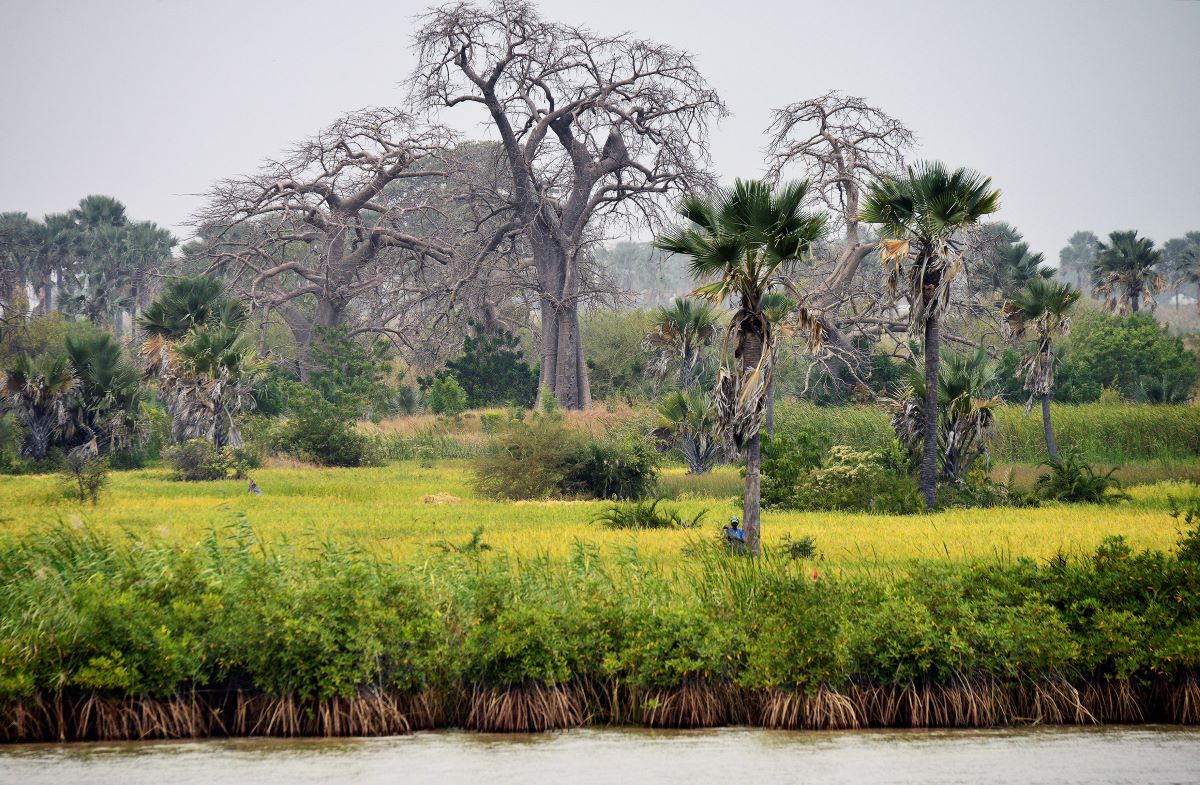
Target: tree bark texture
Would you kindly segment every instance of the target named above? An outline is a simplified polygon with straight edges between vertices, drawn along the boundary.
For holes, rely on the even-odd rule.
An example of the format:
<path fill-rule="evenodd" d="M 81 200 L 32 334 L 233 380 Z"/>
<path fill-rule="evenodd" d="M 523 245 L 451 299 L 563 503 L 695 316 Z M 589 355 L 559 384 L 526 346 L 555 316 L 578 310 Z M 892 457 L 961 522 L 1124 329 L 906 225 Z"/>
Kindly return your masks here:
<path fill-rule="evenodd" d="M 924 497 L 927 511 L 935 508 L 938 465 L 938 378 L 940 355 L 938 317 L 932 314 L 926 320 L 924 335 L 924 375 L 925 393 L 923 405 L 923 443 L 919 482 L 920 490 Z"/>
<path fill-rule="evenodd" d="M 1041 396 L 1042 415 L 1043 425 L 1048 454 L 1051 459 L 1057 459 L 1058 455 L 1058 448 L 1053 434 L 1050 408 L 1051 396 L 1048 392 Z"/>

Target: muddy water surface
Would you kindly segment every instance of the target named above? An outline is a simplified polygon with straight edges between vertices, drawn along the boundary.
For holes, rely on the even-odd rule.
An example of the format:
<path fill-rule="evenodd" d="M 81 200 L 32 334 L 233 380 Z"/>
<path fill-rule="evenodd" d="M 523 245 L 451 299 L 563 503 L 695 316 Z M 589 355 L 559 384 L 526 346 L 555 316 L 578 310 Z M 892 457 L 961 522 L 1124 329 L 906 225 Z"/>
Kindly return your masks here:
<path fill-rule="evenodd" d="M 444 731 L 397 738 L 297 740 L 254 739 L 94 744 L 0 746 L 0 785 L 84 784 L 95 785 L 259 785 L 438 783 L 444 785 L 684 783 L 690 785 L 783 784 L 856 785 L 863 783 L 958 785 L 1041 783 L 1068 785 L 1200 783 L 1200 729 L 1141 726 L 1094 729 L 1066 728 L 949 731 L 776 732 L 757 729 L 724 729 L 676 732 L 600 729 L 530 736 L 497 736 Z"/>

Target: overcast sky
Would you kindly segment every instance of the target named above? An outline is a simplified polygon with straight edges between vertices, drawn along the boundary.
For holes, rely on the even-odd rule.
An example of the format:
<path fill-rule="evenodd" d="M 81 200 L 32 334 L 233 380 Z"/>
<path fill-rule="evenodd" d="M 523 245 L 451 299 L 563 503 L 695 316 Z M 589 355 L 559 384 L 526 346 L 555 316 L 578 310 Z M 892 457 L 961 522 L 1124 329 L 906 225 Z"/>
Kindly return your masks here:
<path fill-rule="evenodd" d="M 734 113 L 716 131 L 712 152 L 721 177 L 759 176 L 770 109 L 834 89 L 866 97 L 917 132 L 918 156 L 982 170 L 1003 190 L 1001 218 L 1017 226 L 1052 261 L 1073 230 L 1137 229 L 1159 242 L 1200 227 L 1200 3 L 1193 0 L 941 2 L 806 2 L 799 0 L 544 0 L 546 16 L 608 32 L 628 31 L 688 49 Z M 3 107 L 0 113 L 0 211 L 21 210 L 36 215 L 69 209 L 86 193 L 106 193 L 123 200 L 134 218 L 155 220 L 186 235 L 184 223 L 213 179 L 247 171 L 347 110 L 402 101 L 399 84 L 414 63 L 409 44 L 413 17 L 431 1 L 194 0 L 190 3 L 161 0 L 0 0 L 0 67 Z M 465 129 L 475 128 L 476 110 L 465 106 L 442 118 Z"/>

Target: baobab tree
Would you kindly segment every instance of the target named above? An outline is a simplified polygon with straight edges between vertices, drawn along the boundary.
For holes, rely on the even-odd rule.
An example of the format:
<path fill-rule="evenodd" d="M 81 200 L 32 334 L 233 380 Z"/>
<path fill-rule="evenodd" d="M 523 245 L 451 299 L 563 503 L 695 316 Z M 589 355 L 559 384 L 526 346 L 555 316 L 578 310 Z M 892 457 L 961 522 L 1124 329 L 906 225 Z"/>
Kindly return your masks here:
<path fill-rule="evenodd" d="M 607 225 L 636 218 L 640 223 L 659 221 L 664 193 L 712 187 L 708 155 L 709 125 L 727 111 L 686 52 L 624 34 L 606 35 L 544 19 L 530 3 L 499 1 L 491 4 L 455 3 L 427 12 L 414 39 L 420 62 L 410 82 L 415 102 L 429 111 L 477 105 L 499 137 L 510 173 L 511 190 L 503 195 L 523 228 L 535 269 L 541 322 L 541 386 L 568 408 L 586 408 L 591 401 L 579 327 L 579 307 L 584 294 L 580 263 L 587 246 Z"/>
<path fill-rule="evenodd" d="M 859 215 L 863 193 L 873 181 L 903 172 L 905 156 L 915 145 L 914 133 L 900 121 L 861 98 L 832 91 L 816 98 L 796 102 L 773 111 L 767 150 L 768 176 L 777 183 L 785 173 L 797 168 L 810 183 L 810 197 L 829 211 L 831 231 L 841 233 L 841 245 L 824 248 L 826 259 L 815 259 L 803 291 L 793 286 L 791 292 L 821 324 L 824 334 L 822 364 L 831 372 L 844 367 L 855 377 L 864 358 L 852 339 L 857 334 L 876 340 L 883 332 L 899 336 L 906 327 L 882 292 L 882 277 L 859 275 L 863 262 L 880 247 L 878 241 L 862 232 Z"/>
<path fill-rule="evenodd" d="M 221 270 L 264 323 L 269 312 L 277 312 L 289 326 L 300 349 L 300 371 L 303 378 L 310 369 L 308 347 L 322 330 L 363 328 L 353 305 L 368 294 L 378 303 L 403 270 L 418 275 L 427 266 L 448 267 L 465 257 L 478 259 L 497 247 L 517 225 L 483 221 L 484 233 L 474 232 L 470 243 L 462 243 L 458 224 L 446 218 L 445 199 L 430 181 L 439 182 L 454 171 L 451 131 L 440 126 L 423 124 L 396 108 L 372 108 L 350 113 L 255 174 L 222 180 L 211 191 L 207 205 L 195 217 L 210 239 L 198 251 L 212 270 Z M 386 329 L 390 318 L 381 304 L 368 328 Z"/>

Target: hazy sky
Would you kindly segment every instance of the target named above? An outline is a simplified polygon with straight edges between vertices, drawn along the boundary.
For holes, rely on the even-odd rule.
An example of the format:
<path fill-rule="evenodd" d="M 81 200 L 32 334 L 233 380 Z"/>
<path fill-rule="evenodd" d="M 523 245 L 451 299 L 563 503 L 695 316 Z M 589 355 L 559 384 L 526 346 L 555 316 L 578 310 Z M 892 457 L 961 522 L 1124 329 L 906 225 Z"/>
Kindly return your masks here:
<path fill-rule="evenodd" d="M 1159 242 L 1200 227 L 1200 2 L 1189 0 L 990 2 L 824 2 L 733 0 L 543 0 L 546 16 L 608 32 L 627 30 L 689 50 L 734 113 L 716 131 L 712 152 L 722 178 L 759 175 L 770 109 L 833 89 L 864 96 L 914 129 L 921 145 L 916 155 L 981 169 L 1004 191 L 1000 218 L 1016 225 L 1051 261 L 1072 231 L 1136 228 Z M 172 2 L 164 0 L 0 0 L 0 69 L 4 107 L 0 115 L 0 211 L 23 210 L 35 215 L 68 209 L 87 193 L 108 193 L 127 203 L 131 217 L 154 220 L 180 231 L 202 192 L 218 177 L 244 172 L 352 108 L 401 102 L 400 83 L 414 63 L 409 44 L 413 16 L 432 3 L 413 0 L 339 2 L 227 0 Z M 467 130 L 480 118 L 465 106 L 442 118 Z"/>

